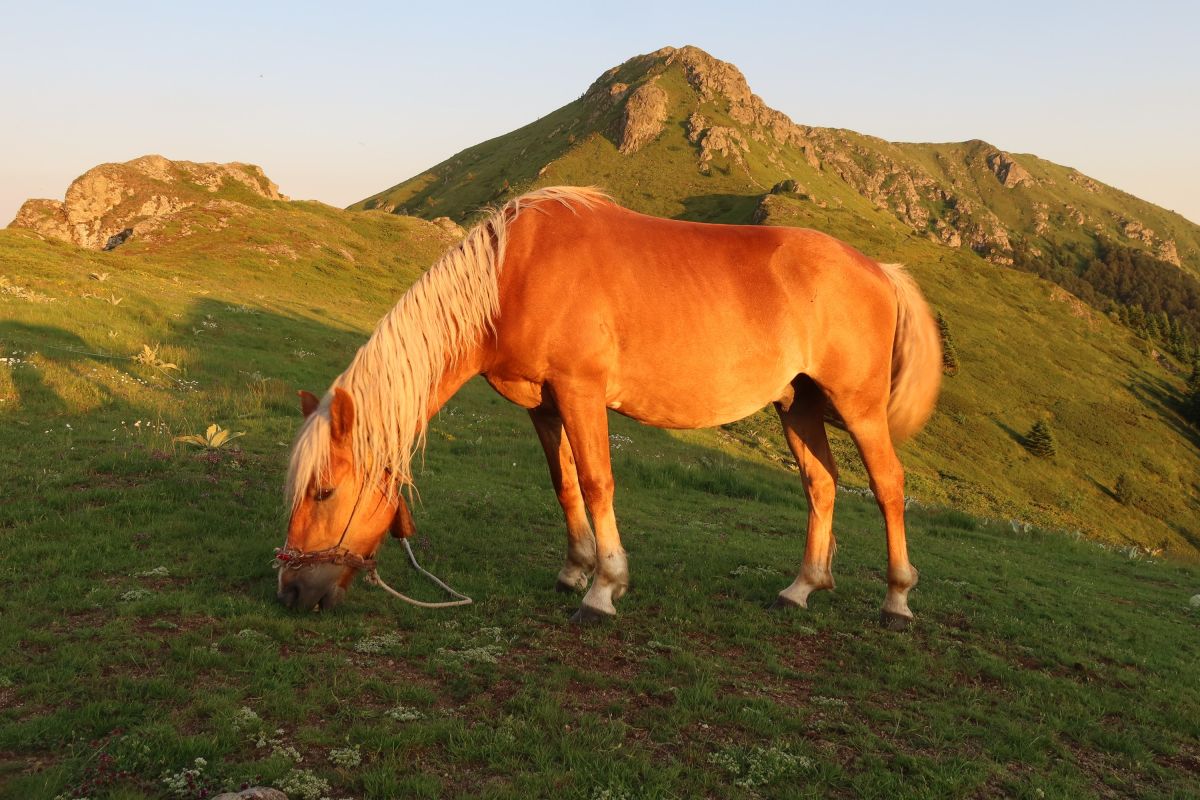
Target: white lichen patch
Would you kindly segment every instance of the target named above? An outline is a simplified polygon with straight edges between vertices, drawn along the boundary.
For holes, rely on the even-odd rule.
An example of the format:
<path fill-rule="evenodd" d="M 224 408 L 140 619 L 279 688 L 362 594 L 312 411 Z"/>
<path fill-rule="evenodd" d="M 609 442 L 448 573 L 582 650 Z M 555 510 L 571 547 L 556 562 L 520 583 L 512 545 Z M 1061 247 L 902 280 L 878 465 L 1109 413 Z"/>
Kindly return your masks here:
<path fill-rule="evenodd" d="M 420 709 L 403 705 L 397 705 L 397 706 L 385 712 L 385 716 L 398 722 L 402 722 L 417 721 L 425 718 L 425 714 Z"/>
<path fill-rule="evenodd" d="M 769 567 L 747 565 L 743 564 L 730 571 L 730 576 L 733 577 L 750 574 L 757 575 L 779 575 L 779 571 Z"/>
<path fill-rule="evenodd" d="M 355 643 L 353 649 L 358 653 L 371 655 L 385 653 L 388 649 L 400 646 L 403 642 L 401 635 L 393 632 L 383 634 L 367 636 Z"/>
<path fill-rule="evenodd" d="M 735 786 L 746 789 L 752 789 L 763 786 L 798 770 L 811 768 L 813 764 L 812 760 L 806 757 L 790 753 L 777 747 L 744 749 L 739 747 L 728 747 L 709 756 L 709 762 L 729 773 Z"/>
<path fill-rule="evenodd" d="M 293 769 L 282 778 L 275 782 L 275 787 L 287 794 L 289 798 L 301 800 L 319 800 L 329 794 L 331 787 L 327 781 L 309 770 Z"/>
<path fill-rule="evenodd" d="M 336 766 L 344 768 L 351 768 L 356 767 L 362 764 L 362 754 L 359 745 L 353 745 L 341 748 L 335 748 L 330 750 L 328 756 L 329 761 Z"/>
<path fill-rule="evenodd" d="M 499 663 L 499 657 L 505 652 L 499 645 L 488 644 L 457 650 L 446 648 L 439 648 L 438 653 L 451 658 L 465 662 L 488 663 L 494 664 Z"/>
<path fill-rule="evenodd" d="M 246 706 L 244 706 L 232 713 L 231 722 L 234 728 L 238 731 L 258 728 L 262 726 L 262 721 L 255 711 Z"/>

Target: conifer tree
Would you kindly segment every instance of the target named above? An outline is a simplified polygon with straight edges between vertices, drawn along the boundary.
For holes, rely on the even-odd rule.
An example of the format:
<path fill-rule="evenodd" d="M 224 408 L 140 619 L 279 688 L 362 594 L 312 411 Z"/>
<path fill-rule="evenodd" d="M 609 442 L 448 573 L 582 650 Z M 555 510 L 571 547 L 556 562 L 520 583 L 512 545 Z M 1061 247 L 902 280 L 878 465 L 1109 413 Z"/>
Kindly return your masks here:
<path fill-rule="evenodd" d="M 948 323 L 942 313 L 938 311 L 937 320 L 942 348 L 943 374 L 950 376 L 956 375 L 959 369 L 959 365 L 956 348 L 950 332 Z"/>
<path fill-rule="evenodd" d="M 1129 505 L 1133 502 L 1135 495 L 1135 489 L 1132 480 L 1127 473 L 1122 473 L 1118 477 L 1114 487 L 1114 493 L 1118 502 L 1124 505 Z"/>
<path fill-rule="evenodd" d="M 1194 425 L 1200 428 L 1200 347 L 1193 355 L 1192 369 L 1184 396 L 1184 416 Z"/>
<path fill-rule="evenodd" d="M 1034 424 L 1025 438 L 1025 446 L 1033 455 L 1044 458 L 1053 457 L 1056 453 L 1056 444 L 1049 424 L 1044 420 L 1038 420 Z"/>

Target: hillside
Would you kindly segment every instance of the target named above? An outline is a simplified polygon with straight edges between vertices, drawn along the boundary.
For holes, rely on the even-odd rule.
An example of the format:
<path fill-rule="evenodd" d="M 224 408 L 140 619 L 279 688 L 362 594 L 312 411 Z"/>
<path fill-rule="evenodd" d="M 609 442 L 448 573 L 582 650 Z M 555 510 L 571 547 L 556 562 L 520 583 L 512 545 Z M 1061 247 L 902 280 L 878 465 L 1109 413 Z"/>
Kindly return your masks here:
<path fill-rule="evenodd" d="M 910 551 L 923 576 L 911 599 L 918 623 L 901 635 L 878 628 L 885 549 L 878 511 L 871 499 L 846 491 L 838 498 L 838 588 L 801 615 L 771 616 L 763 608 L 798 569 L 807 510 L 798 477 L 730 437 L 750 439 L 751 430 L 668 433 L 613 417 L 617 504 L 635 580 L 614 625 L 582 630 L 566 622 L 576 603 L 551 588 L 562 557 L 564 526 L 528 416 L 477 381 L 465 388 L 434 422 L 419 477 L 416 549 L 424 565 L 477 600 L 474 606 L 440 612 L 405 607 L 360 583 L 335 613 L 290 614 L 276 600 L 270 557 L 286 526 L 280 493 L 290 440 L 299 422 L 295 389 L 327 387 L 393 300 L 453 238 L 429 222 L 377 212 L 348 213 L 317 204 L 246 198 L 251 210 L 220 223 L 211 208 L 188 208 L 155 231 L 103 253 L 21 230 L 0 231 L 0 546 L 0 798 L 203 798 L 250 783 L 284 788 L 291 797 L 429 798 L 816 797 L 1195 797 L 1200 789 L 1200 664 L 1196 567 L 954 511 L 916 506 L 908 512 Z M 926 265 L 925 283 L 1004 293 L 1032 325 L 1059 324 L 1103 359 L 1127 346 L 1097 342 L 1064 302 L 1030 299 L 1035 280 L 971 259 Z M 1004 353 L 981 333 L 990 313 L 964 301 L 956 324 L 968 374 Z M 401 590 L 433 600 L 436 592 L 404 571 L 403 552 L 388 544 L 381 553 L 381 571 Z M 201 450 L 174 440 L 215 423 L 242 435 L 226 447 Z M 800 200 L 773 197 L 767 218 L 807 208 Z M 915 237 L 910 257 L 936 247 Z M 862 223 L 887 228 L 878 211 Z"/>
<path fill-rule="evenodd" d="M 124 406 L 135 395 L 147 394 L 137 404 L 154 417 L 178 412 L 170 388 L 233 378 L 243 385 L 250 375 L 264 378 L 258 389 L 286 387 L 303 361 L 334 364 L 354 350 L 347 346 L 331 354 L 315 342 L 297 343 L 298 333 L 315 325 L 360 329 L 457 238 L 454 233 L 424 220 L 385 214 L 351 214 L 320 203 L 284 201 L 275 191 L 260 194 L 234 179 L 209 189 L 177 180 L 138 179 L 146 162 L 162 166 L 161 174 L 178 175 L 195 166 L 148 156 L 125 165 L 104 165 L 73 184 L 73 189 L 99 174 L 121 187 L 116 209 L 96 203 L 92 194 L 69 192 L 103 214 L 81 222 L 89 247 L 63 241 L 54 228 L 29 229 L 18 223 L 0 233 L 0 355 L 0 409 L 9 414 L 52 409 L 56 417 Z M 128 363 L 147 346 L 157 350 L 159 360 L 180 369 L 156 374 L 158 381 L 129 380 Z M 135 233 L 109 252 L 93 247 L 116 227 Z M 262 176 L 257 167 L 212 165 L 218 175 L 230 170 Z M 275 356 L 279 353 L 294 352 L 281 364 Z M 159 213 L 142 213 L 151 204 Z M 223 372 L 236 364 L 233 376 Z"/>
<path fill-rule="evenodd" d="M 941 407 L 927 431 L 907 447 L 911 492 L 918 498 L 1020 523 L 1031 522 L 1193 558 L 1200 554 L 1200 440 L 1177 411 L 1187 364 L 1163 353 L 1168 345 L 1122 326 L 1109 298 L 1086 294 L 1087 262 L 1104 243 L 1146 255 L 1142 261 L 1194 290 L 1200 270 L 1200 227 L 1069 169 L 1034 157 L 1009 154 L 980 141 L 942 145 L 894 144 L 853 132 L 797 125 L 752 94 L 739 70 L 694 48 L 666 48 L 608 70 L 577 100 L 510 134 L 480 144 L 353 207 L 468 220 L 477 208 L 538 184 L 598 184 L 624 204 L 647 213 L 706 221 L 810 226 L 843 238 L 877 259 L 909 263 L 933 304 L 947 319 L 962 361 L 961 373 L 946 381 Z M 724 432 L 787 463 L 772 416 L 766 413 Z M 1044 417 L 1061 443 L 1055 459 L 1035 459 L 1022 445 L 1025 432 Z M 1037 255 L 1077 265 L 1059 286 L 1009 266 L 1028 266 Z M 851 485 L 866 485 L 849 441 L 839 437 L 839 458 Z M 1122 474 L 1138 484 L 1138 497 L 1119 503 L 1113 489 Z M 1172 317 L 1177 328 L 1197 318 L 1198 306 Z M 1160 273 L 1142 275 L 1142 284 L 1154 286 Z"/>

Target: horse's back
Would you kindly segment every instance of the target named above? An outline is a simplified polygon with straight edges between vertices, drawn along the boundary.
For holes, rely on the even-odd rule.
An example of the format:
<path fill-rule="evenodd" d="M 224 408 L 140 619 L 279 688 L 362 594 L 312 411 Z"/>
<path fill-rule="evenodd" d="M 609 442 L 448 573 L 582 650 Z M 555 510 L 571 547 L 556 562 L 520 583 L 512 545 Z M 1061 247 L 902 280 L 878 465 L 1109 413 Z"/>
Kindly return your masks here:
<path fill-rule="evenodd" d="M 875 263 L 834 238 L 808 229 L 704 224 L 650 217 L 608 204 L 583 209 L 548 204 L 524 213 L 514 222 L 501 275 L 501 313 L 496 332 L 501 366 L 544 382 L 593 379 L 603 381 L 608 405 L 650 424 L 677 427 L 707 426 L 741 418 L 780 396 L 797 374 L 813 371 L 863 335 L 863 318 L 895 311 L 886 279 Z"/>

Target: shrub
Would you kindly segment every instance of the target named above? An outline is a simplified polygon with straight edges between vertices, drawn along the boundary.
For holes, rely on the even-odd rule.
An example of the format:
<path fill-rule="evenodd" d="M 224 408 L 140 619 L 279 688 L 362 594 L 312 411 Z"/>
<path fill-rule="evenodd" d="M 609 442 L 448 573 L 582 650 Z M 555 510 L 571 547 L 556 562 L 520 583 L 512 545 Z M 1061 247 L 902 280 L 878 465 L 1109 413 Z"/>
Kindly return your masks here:
<path fill-rule="evenodd" d="M 937 312 L 937 322 L 941 339 L 943 367 L 943 374 L 950 376 L 956 375 L 959 370 L 959 365 L 956 348 L 950 332 L 948 323 L 942 313 Z"/>
<path fill-rule="evenodd" d="M 1056 453 L 1056 444 L 1049 424 L 1044 420 L 1038 420 L 1034 424 L 1025 438 L 1025 446 L 1033 455 L 1044 458 L 1053 457 Z"/>

